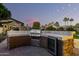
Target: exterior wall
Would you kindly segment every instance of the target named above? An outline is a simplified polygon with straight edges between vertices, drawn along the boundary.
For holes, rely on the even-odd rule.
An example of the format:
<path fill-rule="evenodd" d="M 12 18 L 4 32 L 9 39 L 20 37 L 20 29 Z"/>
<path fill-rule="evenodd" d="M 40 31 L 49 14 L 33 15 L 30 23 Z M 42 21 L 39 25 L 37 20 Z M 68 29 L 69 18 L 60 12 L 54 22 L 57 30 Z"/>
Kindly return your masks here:
<path fill-rule="evenodd" d="M 1 26 L 0 28 L 0 33 L 4 32 L 3 31 L 3 28 Z"/>
<path fill-rule="evenodd" d="M 12 27 L 18 27 L 20 31 L 21 29 L 22 31 L 22 28 L 21 23 L 16 23 L 18 22 L 14 21 L 10 23 L 7 23 L 3 24 L 3 32 L 9 31 L 10 30 L 14 28 Z"/>
<path fill-rule="evenodd" d="M 5 23 L 7 24 L 3 24 L 3 32 L 6 32 L 12 29 L 11 26 L 12 28 L 12 24 L 10 23 Z"/>
<path fill-rule="evenodd" d="M 18 27 L 20 31 L 21 29 L 22 31 L 22 28 L 21 23 L 19 23 L 15 21 L 13 21 L 12 24 L 13 27 Z"/>
<path fill-rule="evenodd" d="M 17 27 L 21 26 L 21 24 L 14 21 L 12 22 L 12 26 L 16 26 Z"/>
<path fill-rule="evenodd" d="M 9 30 L 9 24 L 3 24 L 3 32 L 5 32 Z"/>

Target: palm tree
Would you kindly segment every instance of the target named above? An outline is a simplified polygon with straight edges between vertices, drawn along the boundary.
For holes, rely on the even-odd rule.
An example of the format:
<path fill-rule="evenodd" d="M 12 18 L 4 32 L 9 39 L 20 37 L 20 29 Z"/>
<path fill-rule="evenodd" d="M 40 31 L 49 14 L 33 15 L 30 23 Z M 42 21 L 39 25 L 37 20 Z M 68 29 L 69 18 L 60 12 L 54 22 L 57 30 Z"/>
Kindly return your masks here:
<path fill-rule="evenodd" d="M 65 26 L 67 26 L 69 19 L 70 18 L 65 17 L 63 21 L 65 22 Z"/>
<path fill-rule="evenodd" d="M 68 20 L 69 22 L 69 18 L 67 18 L 67 25 L 69 25 Z"/>
<path fill-rule="evenodd" d="M 70 21 L 70 25 L 72 25 L 72 22 L 75 20 L 72 18 L 68 21 Z"/>

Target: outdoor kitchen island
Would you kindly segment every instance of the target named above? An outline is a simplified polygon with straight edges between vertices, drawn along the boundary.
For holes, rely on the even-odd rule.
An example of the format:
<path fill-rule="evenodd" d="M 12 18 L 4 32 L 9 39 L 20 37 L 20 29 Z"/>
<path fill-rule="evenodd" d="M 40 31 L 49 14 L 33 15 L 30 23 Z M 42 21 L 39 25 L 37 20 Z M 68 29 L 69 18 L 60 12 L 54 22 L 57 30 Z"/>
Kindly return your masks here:
<path fill-rule="evenodd" d="M 69 34 L 69 35 L 61 35 L 62 34 L 46 33 L 46 32 L 43 32 L 40 34 L 39 41 L 40 41 L 39 45 L 41 45 L 39 47 L 45 48 L 46 50 L 49 51 L 52 55 L 55 55 L 55 56 L 70 56 L 73 55 L 73 47 L 74 47 L 74 43 L 73 43 L 73 35 L 72 34 Z M 7 37 L 8 39 L 7 40 L 8 42 L 7 43 L 8 43 L 8 48 L 11 49 L 16 47 L 19 47 L 19 46 L 33 46 L 31 45 L 31 40 L 32 38 L 30 33 L 27 33 L 27 31 L 24 32 L 20 32 L 20 31 L 19 32 L 18 31 L 16 32 L 15 30 L 12 34 L 12 35 L 10 33 L 12 32 L 8 32 L 8 36 Z M 19 37 L 17 38 L 17 37 Z M 18 39 L 18 38 L 20 38 Z M 9 34 L 10 34 L 10 35 Z M 37 47 L 38 47 L 38 46 Z M 42 53 L 42 52 L 41 52 Z"/>

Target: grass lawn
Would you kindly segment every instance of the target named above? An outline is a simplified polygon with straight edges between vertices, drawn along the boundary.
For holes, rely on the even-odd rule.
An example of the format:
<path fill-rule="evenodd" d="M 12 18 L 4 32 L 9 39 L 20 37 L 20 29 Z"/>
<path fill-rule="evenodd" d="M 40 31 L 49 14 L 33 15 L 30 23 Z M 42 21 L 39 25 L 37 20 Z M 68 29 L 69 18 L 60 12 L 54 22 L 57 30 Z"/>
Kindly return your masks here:
<path fill-rule="evenodd" d="M 79 39 L 79 36 L 75 35 L 74 34 L 74 39 Z"/>
<path fill-rule="evenodd" d="M 74 34 L 74 39 L 79 39 L 79 32 L 76 32 L 75 36 Z"/>

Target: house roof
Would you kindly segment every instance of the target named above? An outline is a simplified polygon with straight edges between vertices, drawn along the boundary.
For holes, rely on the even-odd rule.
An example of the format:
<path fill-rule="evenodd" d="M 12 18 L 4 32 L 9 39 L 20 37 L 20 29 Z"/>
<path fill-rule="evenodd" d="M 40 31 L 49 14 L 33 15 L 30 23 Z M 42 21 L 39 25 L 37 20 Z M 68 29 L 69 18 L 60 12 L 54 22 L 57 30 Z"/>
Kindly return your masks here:
<path fill-rule="evenodd" d="M 0 20 L 0 23 L 8 23 L 12 22 L 12 20 Z"/>
<path fill-rule="evenodd" d="M 19 23 L 23 23 L 22 24 L 24 23 L 13 18 L 10 18 L 10 19 Z"/>
<path fill-rule="evenodd" d="M 15 19 L 11 18 L 7 19 L 9 20 L 0 20 L 0 23 L 9 23 L 13 21 L 17 21 L 16 22 L 24 24 L 24 23 Z"/>

